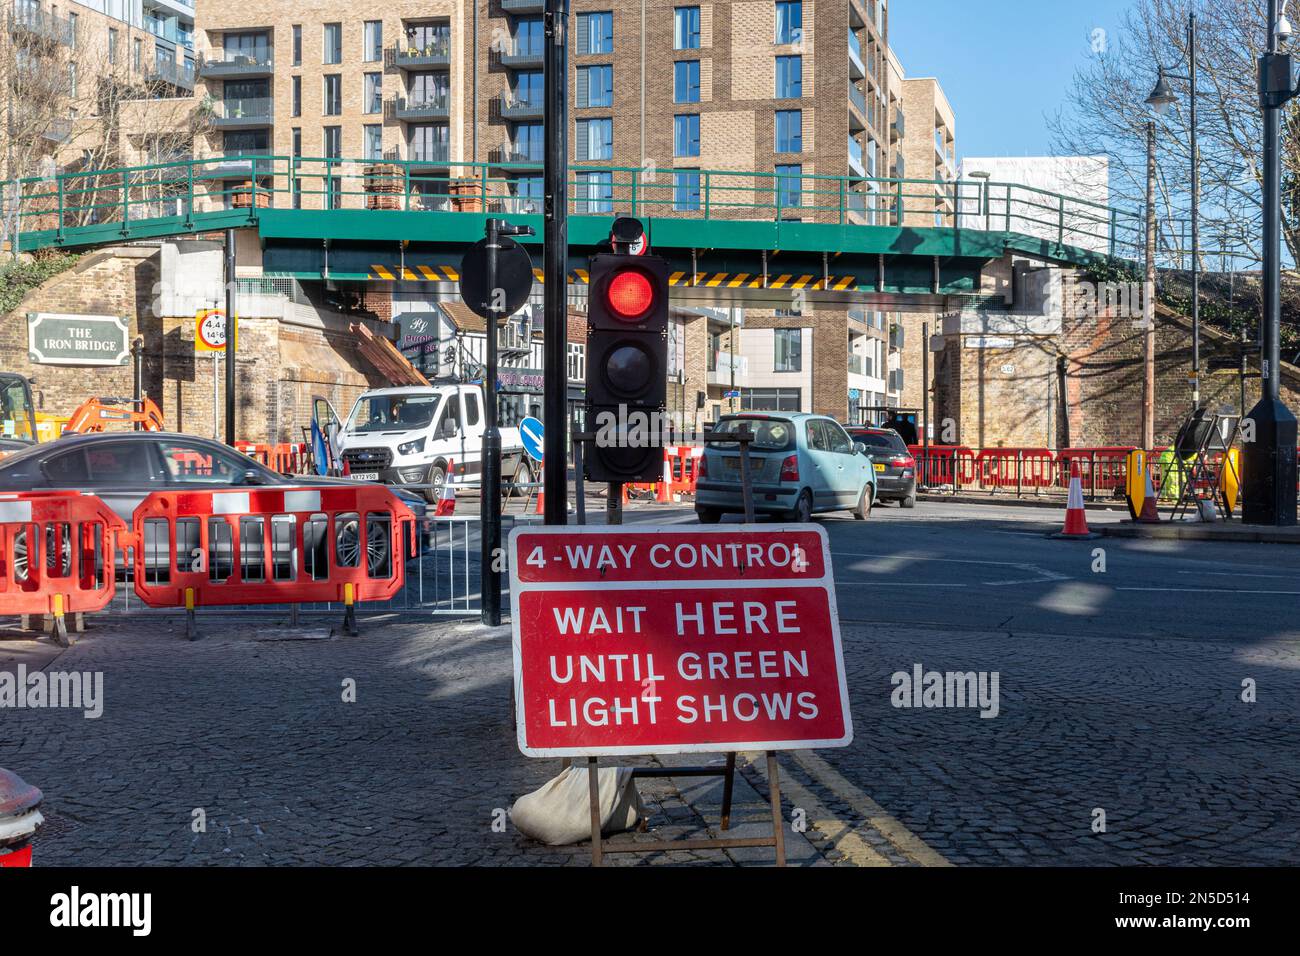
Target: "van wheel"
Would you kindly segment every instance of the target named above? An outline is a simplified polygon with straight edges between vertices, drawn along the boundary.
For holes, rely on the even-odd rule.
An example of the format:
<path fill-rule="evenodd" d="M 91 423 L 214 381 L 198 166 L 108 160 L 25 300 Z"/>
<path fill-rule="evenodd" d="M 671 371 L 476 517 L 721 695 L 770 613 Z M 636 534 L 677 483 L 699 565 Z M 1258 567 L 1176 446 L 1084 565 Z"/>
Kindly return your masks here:
<path fill-rule="evenodd" d="M 810 490 L 805 489 L 800 495 L 793 510 L 789 514 L 789 519 L 798 523 L 806 523 L 812 520 L 813 503 Z"/>
<path fill-rule="evenodd" d="M 530 489 L 522 489 L 516 486 L 523 484 L 529 484 L 533 482 L 534 478 L 531 464 L 525 459 L 521 459 L 520 463 L 515 472 L 512 481 L 515 487 L 512 487 L 509 493 L 509 497 L 521 497 L 527 494 Z"/>
<path fill-rule="evenodd" d="M 696 509 L 698 519 L 701 524 L 716 524 L 720 522 L 722 514 L 719 509 L 705 507 Z"/>
<path fill-rule="evenodd" d="M 435 463 L 431 465 L 427 476 L 426 483 L 430 487 L 423 490 L 423 494 L 427 502 L 436 505 L 440 499 L 442 487 L 445 482 L 446 476 L 444 465 Z"/>
<path fill-rule="evenodd" d="M 859 502 L 852 512 L 855 520 L 866 520 L 870 515 L 872 507 L 873 487 L 872 485 L 865 486 L 860 494 Z"/>

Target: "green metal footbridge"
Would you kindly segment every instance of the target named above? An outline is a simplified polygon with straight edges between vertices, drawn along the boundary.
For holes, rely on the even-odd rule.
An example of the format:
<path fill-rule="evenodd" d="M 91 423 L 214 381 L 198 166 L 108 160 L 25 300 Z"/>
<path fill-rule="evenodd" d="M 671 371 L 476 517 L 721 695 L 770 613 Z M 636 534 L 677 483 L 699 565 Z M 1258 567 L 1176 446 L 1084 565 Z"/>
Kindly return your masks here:
<path fill-rule="evenodd" d="M 933 308 L 948 297 L 979 298 L 982 270 L 993 260 L 1015 255 L 1074 267 L 1138 258 L 1143 225 L 1137 213 L 1026 186 L 986 181 L 934 181 L 711 170 L 657 169 L 574 164 L 570 172 L 570 282 L 584 283 L 586 259 L 606 241 L 615 215 L 633 215 L 644 221 L 653 251 L 671 260 L 675 295 L 696 301 L 780 301 L 798 290 L 815 303 L 857 303 L 906 298 L 917 308 Z M 543 213 L 538 164 L 493 164 L 240 155 L 67 173 L 3 184 L 8 240 L 22 250 L 82 248 L 140 240 L 203 235 L 230 228 L 258 230 L 265 274 L 303 280 L 453 282 L 465 247 L 481 237 L 489 214 L 533 226 L 540 244 Z"/>

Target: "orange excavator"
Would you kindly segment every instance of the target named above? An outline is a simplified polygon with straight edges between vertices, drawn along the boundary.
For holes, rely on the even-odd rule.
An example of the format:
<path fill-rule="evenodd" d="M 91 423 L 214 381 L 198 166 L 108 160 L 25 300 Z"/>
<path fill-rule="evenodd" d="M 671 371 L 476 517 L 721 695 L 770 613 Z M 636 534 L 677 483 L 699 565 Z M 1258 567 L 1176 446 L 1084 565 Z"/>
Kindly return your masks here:
<path fill-rule="evenodd" d="M 109 397 L 89 398 L 73 412 L 63 430 L 63 434 L 91 433 L 103 432 L 109 424 L 116 426 L 126 423 L 132 431 L 164 431 L 163 414 L 155 402 L 146 397 L 140 399 Z"/>

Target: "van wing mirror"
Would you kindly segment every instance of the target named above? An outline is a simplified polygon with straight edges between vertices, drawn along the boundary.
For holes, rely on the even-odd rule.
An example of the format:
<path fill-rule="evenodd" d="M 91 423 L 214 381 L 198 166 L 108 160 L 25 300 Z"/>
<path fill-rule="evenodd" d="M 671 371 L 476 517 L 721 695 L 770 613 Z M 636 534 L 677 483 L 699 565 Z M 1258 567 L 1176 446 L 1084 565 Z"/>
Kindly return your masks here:
<path fill-rule="evenodd" d="M 452 419 L 449 418 L 444 420 L 441 431 L 441 437 L 445 439 L 454 438 L 458 432 L 457 423 Z"/>

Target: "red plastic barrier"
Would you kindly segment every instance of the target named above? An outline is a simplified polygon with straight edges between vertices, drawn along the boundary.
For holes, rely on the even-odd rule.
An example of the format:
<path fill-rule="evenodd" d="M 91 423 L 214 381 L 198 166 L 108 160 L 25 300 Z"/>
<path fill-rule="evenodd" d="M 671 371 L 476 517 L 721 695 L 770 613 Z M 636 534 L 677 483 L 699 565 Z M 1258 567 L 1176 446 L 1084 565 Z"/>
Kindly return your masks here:
<path fill-rule="evenodd" d="M 966 446 L 942 445 L 929 445 L 927 454 L 925 445 L 916 444 L 907 446 L 916 460 L 922 485 L 933 486 L 950 485 L 954 487 L 970 486 L 976 480 L 976 457 L 974 452 Z"/>
<path fill-rule="evenodd" d="M 125 523 L 97 497 L 72 491 L 0 493 L 0 605 L 6 613 L 53 615 L 55 639 L 66 645 L 67 635 L 64 614 L 102 610 L 115 596 L 115 553 L 118 537 L 126 534 Z"/>
<path fill-rule="evenodd" d="M 1108 446 L 1092 448 L 1073 448 L 1060 450 L 1057 454 L 1057 487 L 1068 488 L 1070 480 L 1071 462 L 1078 460 L 1083 488 L 1086 493 L 1124 489 L 1126 480 L 1127 456 L 1131 451 L 1136 450 L 1134 446 Z"/>
<path fill-rule="evenodd" d="M 136 544 L 134 564 L 135 591 L 144 603 L 156 607 L 178 607 L 340 601 L 350 608 L 354 602 L 390 599 L 403 585 L 405 576 L 403 540 L 414 556 L 417 545 L 414 515 L 384 487 L 363 485 L 292 489 L 268 489 L 156 492 L 146 497 L 132 517 Z"/>
<path fill-rule="evenodd" d="M 629 492 L 653 491 L 660 502 L 671 501 L 674 494 L 695 494 L 699 464 L 704 448 L 695 446 L 669 446 L 664 449 L 664 474 L 668 477 L 668 481 L 633 483 L 624 484 L 624 500 L 626 504 Z"/>
<path fill-rule="evenodd" d="M 1000 448 L 982 449 L 975 457 L 975 467 L 977 479 L 981 488 L 1008 489 L 1032 489 L 1049 487 L 1052 481 L 1055 458 L 1050 450 L 1043 448 Z"/>

